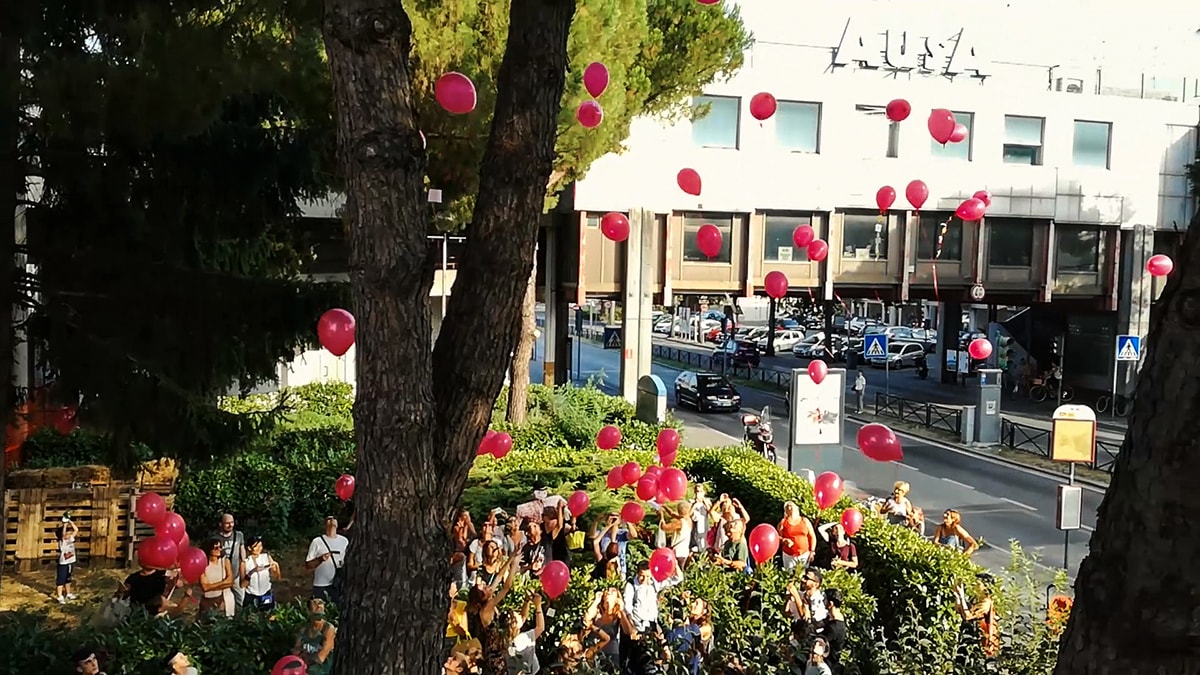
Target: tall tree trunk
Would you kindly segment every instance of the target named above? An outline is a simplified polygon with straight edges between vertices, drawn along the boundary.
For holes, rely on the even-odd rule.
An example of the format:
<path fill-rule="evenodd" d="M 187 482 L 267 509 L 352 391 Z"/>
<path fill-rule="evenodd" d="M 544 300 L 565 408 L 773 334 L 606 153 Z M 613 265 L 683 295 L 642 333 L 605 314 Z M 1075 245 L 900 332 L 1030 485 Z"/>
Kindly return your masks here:
<path fill-rule="evenodd" d="M 1165 291 L 1151 309 L 1150 329 L 1144 343 L 1146 351 L 1124 442 L 1116 461 L 1111 482 L 1100 507 L 1097 525 L 1075 583 L 1076 599 L 1060 649 L 1055 675 L 1179 675 L 1196 673 L 1200 667 L 1200 568 L 1200 492 L 1195 485 L 1200 476 L 1200 380 L 1193 366 L 1200 351 L 1200 214 L 1193 219 Z"/>
<path fill-rule="evenodd" d="M 517 425 L 524 424 L 528 405 L 528 391 L 530 384 L 530 364 L 532 360 L 537 338 L 536 309 L 536 262 L 530 274 L 521 310 L 521 327 L 516 348 L 513 354 L 506 412 L 506 419 L 509 423 Z"/>
<path fill-rule="evenodd" d="M 24 165 L 18 153 L 20 102 L 20 40 L 16 30 L 21 22 L 18 21 L 19 3 L 12 2 L 0 10 L 0 224 L 3 228 L 0 238 L 0 304 L 7 319 L 0 323 L 0 497 L 4 494 L 8 422 L 13 411 L 14 328 L 13 323 L 13 308 L 19 296 L 17 286 L 18 279 L 15 264 L 15 220 L 18 190 L 24 196 Z"/>
<path fill-rule="evenodd" d="M 498 72 L 494 120 L 480 170 L 481 178 L 472 226 L 438 341 L 430 351 L 432 265 L 426 261 L 429 214 L 423 183 L 425 158 L 414 115 L 410 61 L 412 25 L 399 0 L 326 0 L 325 34 L 338 113 L 338 148 L 346 185 L 354 310 L 357 318 L 358 386 L 354 412 L 357 453 L 356 524 L 345 570 L 345 602 L 337 648 L 338 671 L 358 675 L 431 674 L 439 671 L 444 658 L 443 637 L 449 603 L 445 575 L 450 548 L 449 527 L 519 333 L 521 304 L 533 263 L 537 232 L 552 164 L 567 62 L 567 36 L 575 8 L 575 0 L 512 0 L 506 53 Z"/>

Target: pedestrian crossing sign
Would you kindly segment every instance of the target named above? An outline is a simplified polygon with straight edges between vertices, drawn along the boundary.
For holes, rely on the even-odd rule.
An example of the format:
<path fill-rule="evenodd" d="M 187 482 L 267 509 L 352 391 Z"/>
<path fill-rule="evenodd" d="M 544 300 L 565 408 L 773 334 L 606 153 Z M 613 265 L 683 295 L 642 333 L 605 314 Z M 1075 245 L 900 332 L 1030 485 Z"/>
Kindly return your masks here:
<path fill-rule="evenodd" d="M 1121 361 L 1136 362 L 1140 360 L 1140 337 L 1133 335 L 1118 335 L 1116 343 L 1116 361 Z"/>
<path fill-rule="evenodd" d="M 864 338 L 864 356 L 867 358 L 877 357 L 882 358 L 886 356 L 888 349 L 888 336 L 880 333 L 875 335 L 869 335 Z"/>
<path fill-rule="evenodd" d="M 604 328 L 603 341 L 603 347 L 607 350 L 618 350 L 622 348 L 621 326 L 607 326 Z"/>

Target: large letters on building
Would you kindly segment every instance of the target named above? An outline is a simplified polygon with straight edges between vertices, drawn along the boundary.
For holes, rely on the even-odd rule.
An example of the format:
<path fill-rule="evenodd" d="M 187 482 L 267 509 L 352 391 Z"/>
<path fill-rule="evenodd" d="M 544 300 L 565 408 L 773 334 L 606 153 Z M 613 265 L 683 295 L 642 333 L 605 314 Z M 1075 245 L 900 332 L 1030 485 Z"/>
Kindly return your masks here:
<path fill-rule="evenodd" d="M 834 51 L 833 66 L 856 65 L 863 68 L 953 76 L 960 74 L 982 79 L 989 75 L 983 60 L 978 57 L 974 46 L 966 36 L 966 29 L 961 29 L 945 38 L 926 36 L 914 31 L 893 29 L 878 31 L 867 28 L 851 19 L 847 23 L 840 42 Z"/>

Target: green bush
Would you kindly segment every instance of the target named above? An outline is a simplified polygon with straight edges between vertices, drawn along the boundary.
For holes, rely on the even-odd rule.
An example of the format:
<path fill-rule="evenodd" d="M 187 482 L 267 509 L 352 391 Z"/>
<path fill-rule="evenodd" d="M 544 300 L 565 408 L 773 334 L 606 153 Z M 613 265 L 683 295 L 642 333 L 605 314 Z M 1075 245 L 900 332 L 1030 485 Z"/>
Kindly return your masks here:
<path fill-rule="evenodd" d="M 113 455 L 113 441 L 109 437 L 80 430 L 65 435 L 51 429 L 42 429 L 30 437 L 22 446 L 22 460 L 21 468 L 36 469 L 55 467 L 66 467 L 93 464 L 106 464 Z M 154 453 L 146 445 L 136 444 L 131 449 L 131 456 L 138 462 L 154 459 Z"/>

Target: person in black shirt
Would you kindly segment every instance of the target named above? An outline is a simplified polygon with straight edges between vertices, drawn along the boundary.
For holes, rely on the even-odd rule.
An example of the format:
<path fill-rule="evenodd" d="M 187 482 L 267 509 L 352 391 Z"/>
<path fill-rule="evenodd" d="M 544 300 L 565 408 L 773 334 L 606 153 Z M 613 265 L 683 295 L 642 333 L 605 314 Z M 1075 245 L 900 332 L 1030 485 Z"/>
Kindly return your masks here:
<path fill-rule="evenodd" d="M 567 520 L 566 501 L 559 501 L 557 506 L 545 506 L 542 517 L 542 525 L 546 538 L 550 540 L 551 559 L 562 562 L 570 567 L 570 556 L 567 538 L 574 528 Z"/>
<path fill-rule="evenodd" d="M 168 581 L 165 571 L 142 567 L 139 571 L 132 574 L 127 577 L 118 592 L 118 596 L 129 600 L 131 607 L 140 607 L 150 612 L 157 614 L 163 605 L 163 598 L 167 595 Z"/>
<path fill-rule="evenodd" d="M 550 542 L 543 536 L 541 523 L 531 520 L 526 522 L 525 527 L 526 542 L 521 554 L 521 572 L 527 572 L 533 577 L 539 577 L 545 565 L 553 560 Z"/>
<path fill-rule="evenodd" d="M 844 616 L 841 609 L 842 603 L 841 595 L 839 589 L 825 589 L 824 594 L 828 615 L 827 620 L 819 634 L 827 640 L 829 649 L 826 659 L 835 675 L 841 672 L 840 655 L 846 644 L 847 638 L 847 630 Z"/>

